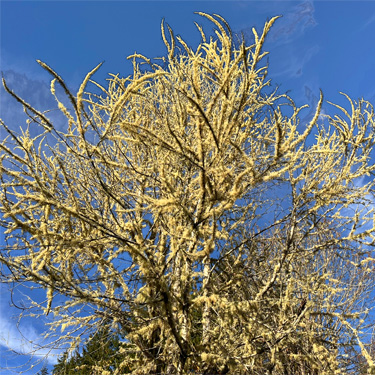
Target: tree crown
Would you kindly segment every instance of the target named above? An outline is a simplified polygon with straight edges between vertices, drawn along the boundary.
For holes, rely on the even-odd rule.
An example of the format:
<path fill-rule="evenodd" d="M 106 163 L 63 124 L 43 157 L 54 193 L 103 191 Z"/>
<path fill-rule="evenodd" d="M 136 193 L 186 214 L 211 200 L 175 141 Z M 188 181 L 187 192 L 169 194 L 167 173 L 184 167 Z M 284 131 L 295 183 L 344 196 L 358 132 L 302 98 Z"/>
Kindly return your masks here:
<path fill-rule="evenodd" d="M 266 53 L 262 49 L 266 36 L 277 17 L 269 19 L 260 35 L 253 28 L 254 44 L 235 43 L 229 26 L 221 16 L 198 13 L 214 23 L 217 38 L 208 38 L 199 25 L 202 40 L 195 51 L 162 23 L 162 35 L 168 54 L 160 65 L 139 54 L 132 54 L 133 74 L 126 78 L 112 75 L 107 88 L 91 80 L 101 63 L 86 76 L 76 95 L 70 92 L 61 77 L 46 64 L 37 62 L 52 75 L 51 90 L 66 121 L 66 129 L 58 130 L 49 118 L 16 95 L 3 81 L 5 89 L 23 105 L 31 121 L 19 134 L 2 122 L 9 136 L 1 143 L 1 182 L 0 207 L 9 242 L 0 255 L 0 261 L 9 269 L 1 274 L 3 281 L 34 282 L 46 289 L 46 301 L 37 305 L 44 314 L 54 313 L 51 329 L 65 332 L 57 340 L 73 340 L 77 328 L 98 327 L 105 321 L 126 336 L 125 352 L 130 352 L 116 371 L 128 367 L 138 374 L 164 371 L 181 374 L 193 369 L 201 372 L 265 374 L 308 373 L 344 373 L 352 364 L 343 353 L 343 348 L 358 345 L 370 371 L 375 367 L 363 338 L 370 307 L 369 298 L 373 285 L 373 209 L 368 206 L 372 199 L 374 166 L 371 159 L 374 142 L 374 113 L 370 102 L 348 100 L 351 112 L 337 105 L 340 115 L 321 117 L 322 93 L 314 115 L 309 124 L 300 124 L 299 113 L 305 107 L 297 107 L 289 96 L 270 89 L 266 66 L 259 66 Z M 85 92 L 90 81 L 102 91 L 100 95 Z M 68 99 L 68 105 L 56 93 L 55 85 L 60 84 Z M 66 297 L 63 303 L 54 303 L 57 294 Z M 148 64 L 148 70 L 141 69 L 140 62 Z M 40 132 L 34 136 L 36 124 Z"/>

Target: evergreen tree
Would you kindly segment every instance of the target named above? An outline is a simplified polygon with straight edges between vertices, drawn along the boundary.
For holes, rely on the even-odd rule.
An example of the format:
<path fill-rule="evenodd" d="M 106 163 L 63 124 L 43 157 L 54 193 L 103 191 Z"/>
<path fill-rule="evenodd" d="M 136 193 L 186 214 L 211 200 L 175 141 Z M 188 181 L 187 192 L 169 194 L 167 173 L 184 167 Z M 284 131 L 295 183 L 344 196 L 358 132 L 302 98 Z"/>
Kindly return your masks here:
<path fill-rule="evenodd" d="M 41 367 L 43 368 L 35 375 L 48 375 L 48 370 L 46 366 Z"/>
<path fill-rule="evenodd" d="M 68 351 L 65 351 L 59 359 L 52 372 L 53 375 L 92 375 L 96 374 L 101 375 L 108 374 L 112 374 L 115 370 L 120 368 L 123 356 L 120 349 L 121 344 L 119 339 L 119 335 L 113 333 L 108 328 L 104 328 L 89 337 L 80 351 L 78 347 L 70 357 Z M 121 373 L 124 374 L 128 373 L 127 368 L 121 369 Z"/>

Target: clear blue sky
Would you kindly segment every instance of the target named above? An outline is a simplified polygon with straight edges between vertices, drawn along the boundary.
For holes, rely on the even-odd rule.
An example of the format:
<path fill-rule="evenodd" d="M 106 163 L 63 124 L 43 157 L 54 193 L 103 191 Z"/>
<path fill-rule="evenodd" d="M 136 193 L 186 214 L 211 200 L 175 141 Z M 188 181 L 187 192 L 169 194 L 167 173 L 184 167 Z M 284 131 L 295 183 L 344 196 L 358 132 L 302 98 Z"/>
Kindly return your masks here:
<path fill-rule="evenodd" d="M 234 32 L 242 32 L 251 40 L 251 28 L 255 27 L 260 31 L 265 21 L 275 15 L 284 15 L 274 26 L 265 47 L 269 52 L 269 78 L 284 91 L 288 90 L 298 105 L 309 104 L 313 111 L 321 88 L 327 100 L 346 106 L 348 102 L 337 93 L 342 90 L 354 99 L 363 97 L 375 104 L 375 2 L 367 1 L 188 1 L 22 1 L 0 1 L 1 23 L 1 69 L 11 88 L 40 109 L 55 107 L 54 100 L 49 96 L 48 91 L 50 77 L 34 60 L 39 59 L 45 62 L 61 75 L 71 89 L 76 90 L 84 75 L 101 61 L 106 61 L 94 78 L 103 85 L 108 72 L 125 76 L 131 74 L 131 63 L 125 58 L 136 51 L 150 57 L 166 55 L 160 32 L 160 25 L 162 18 L 193 47 L 200 43 L 199 34 L 194 25 L 193 20 L 206 26 L 208 33 L 213 27 L 193 12 L 218 13 L 227 19 Z M 17 331 L 16 322 L 12 317 L 18 314 L 17 310 L 9 307 L 10 293 L 4 286 L 0 288 L 0 347 L 1 365 L 13 366 L 24 362 L 26 358 L 21 358 L 10 353 L 8 349 L 25 350 L 29 348 Z M 21 108 L 0 89 L 0 116 L 8 125 L 19 126 L 23 118 Z M 43 325 L 41 321 L 28 320 L 24 324 L 24 333 L 30 339 L 37 341 Z M 40 367 L 26 373 L 35 375 Z M 9 374 L 9 370 L 0 370 L 1 375 Z M 325 111 L 330 107 L 326 104 Z"/>

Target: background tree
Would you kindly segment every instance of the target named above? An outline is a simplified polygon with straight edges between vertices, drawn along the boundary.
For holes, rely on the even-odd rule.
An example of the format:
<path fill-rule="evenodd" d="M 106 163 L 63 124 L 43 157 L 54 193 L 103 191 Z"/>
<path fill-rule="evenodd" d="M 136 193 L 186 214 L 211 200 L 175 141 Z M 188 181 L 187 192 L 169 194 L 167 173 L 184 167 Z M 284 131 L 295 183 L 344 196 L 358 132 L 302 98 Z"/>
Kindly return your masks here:
<path fill-rule="evenodd" d="M 102 375 L 114 373 L 117 368 L 118 370 L 123 359 L 123 354 L 121 354 L 119 336 L 111 332 L 105 328 L 101 328 L 100 330 L 90 337 L 85 343 L 81 350 L 76 349 L 73 355 L 69 356 L 69 352 L 65 351 L 62 356 L 58 359 L 58 363 L 54 366 L 52 374 L 55 375 L 96 375 L 94 374 Z M 121 373 L 124 374 L 131 372 L 127 369 L 122 369 Z"/>
<path fill-rule="evenodd" d="M 344 352 L 345 348 L 357 349 L 366 362 L 370 373 L 375 371 L 374 360 L 365 346 L 374 281 L 373 232 L 373 172 L 374 120 L 373 107 L 363 99 L 357 103 L 348 98 L 351 113 L 336 105 L 342 115 L 321 116 L 322 93 L 314 116 L 308 124 L 299 124 L 299 109 L 289 96 L 270 90 L 262 48 L 267 34 L 277 17 L 267 22 L 261 36 L 253 29 L 255 44 L 235 43 L 228 24 L 221 16 L 199 13 L 216 25 L 216 39 L 208 39 L 199 25 L 202 41 L 195 51 L 169 29 L 169 38 L 162 23 L 162 34 L 168 53 L 160 65 L 139 54 L 132 55 L 134 75 L 124 78 L 112 76 L 107 88 L 90 80 L 100 65 L 86 76 L 76 95 L 70 92 L 61 78 L 46 63 L 38 62 L 52 75 L 51 90 L 67 123 L 66 131 L 58 131 L 47 117 L 4 86 L 24 107 L 32 122 L 18 134 L 5 124 L 1 124 L 9 135 L 1 144 L 1 186 L 0 205 L 8 241 L 0 256 L 9 271 L 2 271 L 2 281 L 35 282 L 46 289 L 46 302 L 37 304 L 44 314 L 54 313 L 51 329 L 66 331 L 59 339 L 76 345 L 84 328 L 97 330 L 103 322 L 108 322 L 127 339 L 124 359 L 115 374 L 128 367 L 137 375 L 163 372 L 181 374 L 191 371 L 246 374 L 328 373 L 345 374 L 350 363 Z M 69 106 L 55 94 L 56 82 L 62 87 L 70 102 Z M 101 90 L 100 96 L 84 92 L 89 80 Z M 32 137 L 30 128 L 39 123 L 40 134 Z M 66 297 L 63 302 L 55 302 L 58 295 Z M 148 69 L 141 69 L 139 61 L 148 64 Z"/>
<path fill-rule="evenodd" d="M 43 368 L 35 375 L 48 375 L 48 370 L 46 366 L 41 367 Z"/>

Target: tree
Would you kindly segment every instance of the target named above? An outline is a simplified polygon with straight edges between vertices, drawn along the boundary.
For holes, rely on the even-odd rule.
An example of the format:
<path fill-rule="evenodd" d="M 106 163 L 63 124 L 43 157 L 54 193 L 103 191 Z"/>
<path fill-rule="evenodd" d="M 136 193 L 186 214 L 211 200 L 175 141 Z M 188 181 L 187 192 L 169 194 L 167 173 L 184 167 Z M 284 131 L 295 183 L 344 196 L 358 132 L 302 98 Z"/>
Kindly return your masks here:
<path fill-rule="evenodd" d="M 120 367 L 123 355 L 120 352 L 120 345 L 119 336 L 114 334 L 105 328 L 102 328 L 88 339 L 81 352 L 77 349 L 72 356 L 69 356 L 69 352 L 65 351 L 59 359 L 52 372 L 53 375 L 67 375 L 74 374 L 78 375 L 111 374 Z M 124 374 L 131 372 L 127 369 L 122 369 L 121 373 Z"/>
<path fill-rule="evenodd" d="M 367 362 L 364 357 L 357 354 L 359 353 L 353 353 L 353 348 L 348 347 L 350 348 L 347 349 L 348 353 L 348 357 L 350 358 L 354 358 L 354 359 L 350 364 L 351 373 L 356 374 L 364 374 L 368 373 L 369 369 L 369 366 Z M 375 337 L 374 330 L 375 324 L 372 328 L 373 330 L 371 336 L 371 340 L 366 345 L 369 354 L 373 359 L 375 356 Z"/>
<path fill-rule="evenodd" d="M 40 372 L 37 373 L 37 375 L 48 375 L 48 370 L 46 366 L 43 366 Z"/>
<path fill-rule="evenodd" d="M 207 374 L 345 374 L 359 355 L 366 361 L 368 374 L 375 371 L 373 355 L 366 349 L 366 329 L 370 326 L 371 296 L 374 287 L 373 224 L 374 165 L 371 158 L 375 140 L 373 106 L 362 99 L 356 102 L 347 97 L 351 110 L 335 105 L 342 115 L 321 115 L 323 95 L 309 124 L 300 124 L 299 113 L 305 107 L 297 107 L 289 96 L 270 89 L 262 48 L 267 34 L 277 17 L 267 22 L 261 35 L 254 30 L 254 44 L 236 43 L 228 25 L 221 16 L 198 13 L 213 22 L 216 28 L 216 39 L 208 39 L 199 25 L 202 41 L 195 51 L 168 27 L 169 37 L 162 22 L 162 36 L 168 52 L 161 65 L 139 54 L 132 54 L 133 74 L 125 79 L 112 75 L 107 88 L 90 80 L 100 64 L 86 76 L 76 95 L 70 92 L 61 77 L 42 61 L 38 63 L 52 75 L 51 90 L 67 123 L 65 131 L 57 130 L 49 118 L 20 98 L 3 81 L 5 89 L 23 105 L 31 123 L 19 134 L 5 124 L 1 124 L 9 135 L 1 144 L 1 209 L 8 239 L 0 260 L 9 269 L 1 274 L 5 282 L 35 283 L 46 289 L 46 302 L 37 304 L 44 314 L 54 313 L 51 329 L 66 331 L 60 340 L 75 344 L 88 326 L 95 332 L 105 321 L 127 339 L 123 347 L 124 359 L 115 374 L 127 368 L 139 375 L 160 373 L 183 374 L 192 370 Z M 57 82 L 65 92 L 70 104 L 63 103 L 54 90 Z M 84 92 L 89 81 L 102 91 L 100 95 Z M 64 301 L 56 302 L 57 296 L 64 296 Z"/>

